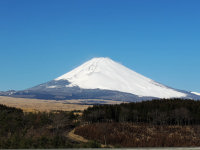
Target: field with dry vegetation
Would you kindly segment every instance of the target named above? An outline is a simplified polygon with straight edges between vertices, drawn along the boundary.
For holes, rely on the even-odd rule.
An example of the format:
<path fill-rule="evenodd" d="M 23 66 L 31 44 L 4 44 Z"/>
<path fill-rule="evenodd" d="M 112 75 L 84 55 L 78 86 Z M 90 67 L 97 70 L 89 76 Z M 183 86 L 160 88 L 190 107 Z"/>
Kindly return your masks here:
<path fill-rule="evenodd" d="M 56 110 L 68 111 L 79 110 L 83 110 L 92 105 L 88 105 L 78 104 L 72 103 L 74 102 L 73 99 L 71 103 L 71 101 L 63 100 L 64 101 L 49 100 L 44 100 L 34 99 L 20 98 L 16 98 L 10 97 L 0 96 L 0 104 L 6 105 L 7 106 L 19 108 L 26 112 L 48 112 Z"/>
<path fill-rule="evenodd" d="M 134 103 L 130 103 L 114 104 L 117 102 L 111 101 L 106 101 L 113 104 L 111 105 L 84 105 L 85 101 L 96 101 L 94 100 L 66 100 L 60 101 L 17 98 L 5 97 L 0 96 L 0 148 L 73 148 L 116 147 L 190 147 L 196 147 L 200 146 L 200 101 L 176 99 L 169 99 L 146 101 Z"/>
<path fill-rule="evenodd" d="M 104 144 L 114 145 L 116 147 L 187 147 L 200 146 L 200 126 L 198 125 L 193 126 L 163 125 L 157 125 L 125 123 L 93 123 L 76 128 L 75 133 L 76 134 L 80 135 L 87 139 L 94 140 Z"/>

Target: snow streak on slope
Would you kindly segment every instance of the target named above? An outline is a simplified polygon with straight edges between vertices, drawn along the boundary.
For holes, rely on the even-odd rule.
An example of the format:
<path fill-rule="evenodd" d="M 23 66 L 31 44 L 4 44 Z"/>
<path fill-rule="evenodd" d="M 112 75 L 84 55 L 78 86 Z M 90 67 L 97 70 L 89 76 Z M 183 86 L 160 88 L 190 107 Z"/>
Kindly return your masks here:
<path fill-rule="evenodd" d="M 194 92 L 190 92 L 193 94 L 200 96 L 200 93 Z"/>
<path fill-rule="evenodd" d="M 55 79 L 56 80 L 68 80 L 71 84 L 67 86 L 73 87 L 71 86 L 79 86 L 80 88 L 87 89 L 102 89 L 118 91 L 129 93 L 131 93 L 142 97 L 143 96 L 148 96 L 162 98 L 180 97 L 184 97 L 187 95 L 183 93 L 182 93 L 158 83 L 137 73 L 118 63 L 108 58 L 94 58 L 89 61 L 85 63 L 71 71 Z"/>

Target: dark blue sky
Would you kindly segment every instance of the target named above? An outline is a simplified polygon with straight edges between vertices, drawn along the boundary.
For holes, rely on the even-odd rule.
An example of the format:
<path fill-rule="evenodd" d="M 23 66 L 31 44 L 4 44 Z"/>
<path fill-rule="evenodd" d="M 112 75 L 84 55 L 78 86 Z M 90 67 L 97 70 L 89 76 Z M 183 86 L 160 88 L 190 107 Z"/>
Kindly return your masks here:
<path fill-rule="evenodd" d="M 200 8 L 200 0 L 133 0 L 86 0 L 0 0 L 0 7 L 0 91 L 12 89 L 19 90 L 31 87 L 38 84 L 51 80 L 67 72 L 93 57 L 109 57 L 114 60 L 117 61 L 141 74 L 166 85 L 176 88 L 200 92 Z"/>

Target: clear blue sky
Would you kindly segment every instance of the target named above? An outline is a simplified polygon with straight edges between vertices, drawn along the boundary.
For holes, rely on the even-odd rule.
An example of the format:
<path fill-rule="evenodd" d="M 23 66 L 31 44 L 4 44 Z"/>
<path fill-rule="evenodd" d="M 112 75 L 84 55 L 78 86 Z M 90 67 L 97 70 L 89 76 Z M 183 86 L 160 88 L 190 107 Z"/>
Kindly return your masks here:
<path fill-rule="evenodd" d="M 100 0 L 0 0 L 0 91 L 12 89 L 19 90 L 25 89 L 53 79 L 67 72 L 93 57 L 109 57 L 138 72 L 152 79 L 169 86 L 180 89 L 200 92 L 200 1 L 198 0 Z"/>

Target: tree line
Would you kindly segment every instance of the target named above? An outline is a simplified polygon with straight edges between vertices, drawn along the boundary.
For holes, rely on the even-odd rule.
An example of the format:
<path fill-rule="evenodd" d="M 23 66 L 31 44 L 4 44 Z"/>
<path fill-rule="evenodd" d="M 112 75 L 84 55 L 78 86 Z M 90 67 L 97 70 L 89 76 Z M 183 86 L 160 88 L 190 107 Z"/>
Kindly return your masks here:
<path fill-rule="evenodd" d="M 98 122 L 124 122 L 143 123 L 147 123 L 159 125 L 199 125 L 200 123 L 200 101 L 196 101 L 188 99 L 162 99 L 160 100 L 156 100 L 139 102 L 127 103 L 123 103 L 119 105 L 96 105 L 85 110 L 84 109 L 83 116 L 82 116 L 84 121 L 89 123 Z"/>

